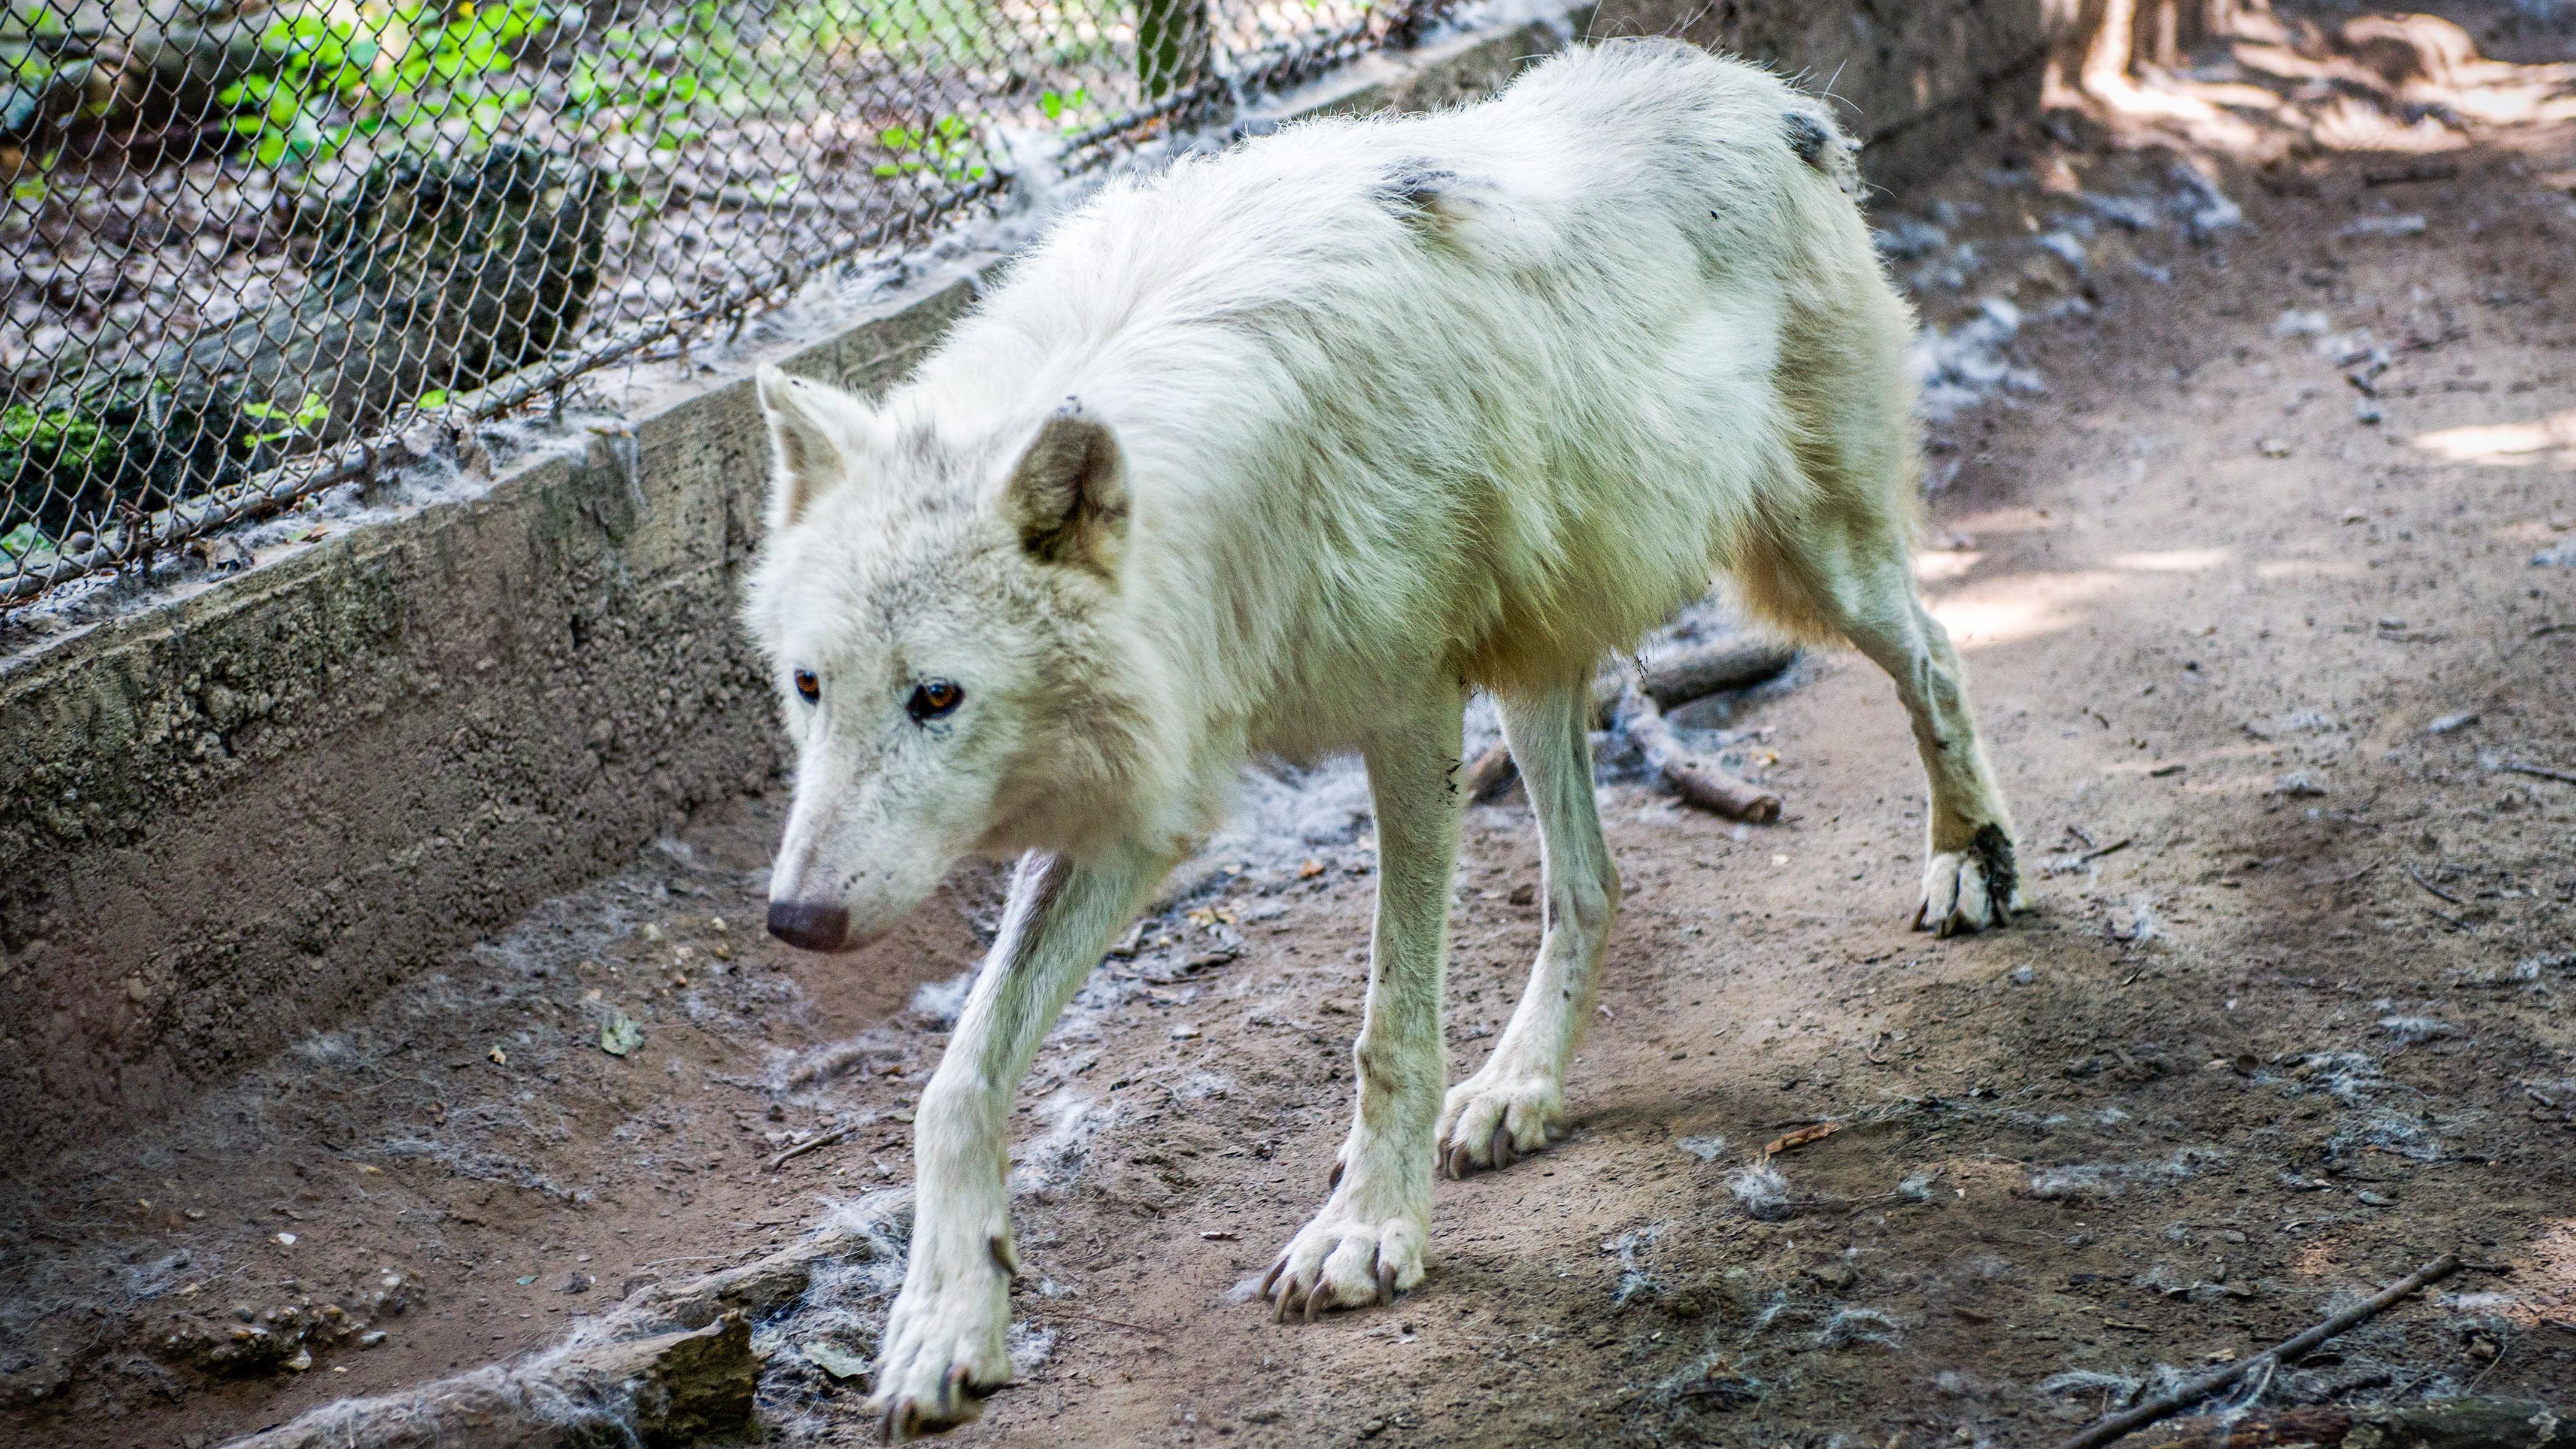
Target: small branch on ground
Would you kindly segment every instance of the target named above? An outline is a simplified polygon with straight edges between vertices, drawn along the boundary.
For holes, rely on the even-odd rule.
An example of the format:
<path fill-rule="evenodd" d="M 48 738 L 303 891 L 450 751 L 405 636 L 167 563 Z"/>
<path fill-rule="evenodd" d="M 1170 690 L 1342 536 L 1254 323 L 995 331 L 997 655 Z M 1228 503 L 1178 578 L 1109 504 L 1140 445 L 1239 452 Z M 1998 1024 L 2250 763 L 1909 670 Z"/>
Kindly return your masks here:
<path fill-rule="evenodd" d="M 1681 748 L 1659 712 L 1726 690 L 1747 688 L 1778 676 L 1796 659 L 1795 647 L 1770 641 L 1727 638 L 1669 652 L 1642 668 L 1641 682 L 1645 708 L 1653 716 L 1648 728 L 1660 732 L 1668 752 L 1692 778 L 1687 781 L 1654 760 L 1690 801 L 1735 818 L 1768 824 L 1778 818 L 1780 798 Z M 1519 776 L 1507 743 L 1497 742 L 1460 769 L 1459 785 L 1469 803 L 1484 804 L 1501 798 Z M 1624 723 L 1620 708 L 1630 666 L 1623 664 L 1602 670 L 1593 680 L 1593 727 L 1624 731 L 1645 751 L 1647 743 Z"/>
<path fill-rule="evenodd" d="M 2117 1449 L 2253 1449 L 2300 1444 L 2336 1449 L 2346 1445 L 2440 1445 L 2447 1449 L 2565 1449 L 2576 1444 L 2576 1422 L 2538 1401 L 2470 1397 L 2435 1401 L 2404 1408 L 2357 1409 L 2327 1406 L 2292 1407 L 2270 1412 L 2218 1414 L 2178 1420 L 2122 1439 Z"/>
<path fill-rule="evenodd" d="M 1660 709 L 1632 677 L 1619 703 L 1616 726 L 1639 748 L 1649 764 L 1673 784 L 1686 800 L 1733 819 L 1769 825 L 1779 818 L 1782 806 L 1781 796 L 1730 774 L 1712 761 L 1687 750 L 1662 717 Z"/>
<path fill-rule="evenodd" d="M 2175 1414 L 2232 1386 L 2258 1370 L 2268 1373 L 2282 1364 L 2293 1363 L 2326 1340 L 2378 1315 L 2412 1294 L 2455 1273 L 2462 1265 L 2459 1256 L 2447 1253 L 2369 1299 L 2332 1316 L 2279 1345 L 2189 1380 L 2181 1388 L 2099 1421 L 2059 1445 L 2057 1449 L 2093 1449 Z"/>
<path fill-rule="evenodd" d="M 1795 661 L 1796 650 L 1787 644 L 1736 637 L 1702 643 L 1663 654 L 1642 666 L 1643 692 L 1661 708 L 1671 709 L 1722 691 L 1747 688 L 1777 677 Z M 1593 678 L 1594 727 L 1610 728 L 1625 681 L 1624 665 L 1603 669 Z"/>
<path fill-rule="evenodd" d="M 2439 898 L 2456 905 L 2465 905 L 2464 901 L 2455 894 L 2437 885 L 2425 878 L 2417 868 L 2410 863 L 2406 868 L 2406 873 L 2416 885 Z"/>
<path fill-rule="evenodd" d="M 793 1146 L 775 1155 L 767 1165 L 773 1171 L 780 1169 L 786 1162 L 846 1139 L 858 1130 L 858 1124 L 853 1123 L 836 1128 L 807 1141 Z"/>
<path fill-rule="evenodd" d="M 1507 743 L 1496 742 L 1464 768 L 1461 775 L 1460 786 L 1469 802 L 1479 804 L 1489 803 L 1501 797 L 1519 776 Z"/>
<path fill-rule="evenodd" d="M 2564 771 L 2518 762 L 2507 762 L 2501 768 L 2508 772 L 2570 784 L 2576 784 L 2576 772 Z"/>

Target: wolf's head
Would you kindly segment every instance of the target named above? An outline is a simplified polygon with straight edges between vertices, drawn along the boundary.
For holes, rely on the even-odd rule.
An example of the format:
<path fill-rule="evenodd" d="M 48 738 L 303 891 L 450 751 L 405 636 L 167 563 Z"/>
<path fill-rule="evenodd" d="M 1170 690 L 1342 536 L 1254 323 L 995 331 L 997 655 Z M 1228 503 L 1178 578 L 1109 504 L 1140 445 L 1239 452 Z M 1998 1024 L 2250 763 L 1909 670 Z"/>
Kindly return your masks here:
<path fill-rule="evenodd" d="M 1088 808 L 1085 783 L 1103 779 L 1102 750 L 1123 711 L 1102 693 L 1096 614 L 1116 591 L 1129 511 L 1120 450 L 1110 430 L 1070 401 L 1052 415 L 985 430 L 986 442 L 945 441 L 932 425 L 883 413 L 850 395 L 764 367 L 757 380 L 775 451 L 767 537 L 749 592 L 745 619 L 772 667 L 787 731 L 798 747 L 792 810 L 770 881 L 769 929 L 808 950 L 856 949 L 892 927 L 965 855 L 1061 841 Z"/>

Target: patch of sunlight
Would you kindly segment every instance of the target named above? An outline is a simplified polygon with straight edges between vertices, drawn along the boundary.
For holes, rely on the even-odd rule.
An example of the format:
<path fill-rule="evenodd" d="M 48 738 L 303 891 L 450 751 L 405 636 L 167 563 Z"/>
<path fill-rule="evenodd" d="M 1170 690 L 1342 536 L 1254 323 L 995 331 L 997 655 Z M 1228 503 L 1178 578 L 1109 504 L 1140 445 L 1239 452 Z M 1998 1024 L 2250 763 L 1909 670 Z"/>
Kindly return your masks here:
<path fill-rule="evenodd" d="M 1977 551 L 1943 551 L 1921 553 L 1914 560 L 1915 577 L 1921 583 L 1939 583 L 1964 578 L 1984 556 Z"/>
<path fill-rule="evenodd" d="M 2127 571 L 2148 572 L 2206 572 L 2220 567 L 2233 560 L 2233 549 L 2218 547 L 2138 552 L 2115 556 L 2110 561 L 2111 567 Z"/>
<path fill-rule="evenodd" d="M 2409 122 L 2359 98 L 2342 97 L 2322 108 L 2311 121 L 2311 133 L 2318 143 L 2330 149 L 2349 151 L 2378 151 L 2427 154 L 2464 149 L 2468 142 L 2427 113 Z"/>
<path fill-rule="evenodd" d="M 2067 522 L 2045 510 L 2025 507 L 2003 507 L 1951 520 L 1948 529 L 1972 541 L 1980 535 L 2050 531 L 2064 528 Z"/>
<path fill-rule="evenodd" d="M 2463 426 L 2418 434 L 2410 441 L 2414 447 L 2449 461 L 2503 467 L 2525 467 L 2552 461 L 2576 461 L 2576 410 L 2568 410 L 2544 419 L 2525 422 Z"/>
<path fill-rule="evenodd" d="M 2259 561 L 2253 569 L 2257 578 L 2267 580 L 2358 577 L 2367 573 L 2367 567 L 2361 562 L 2320 558 L 2283 558 Z"/>
<path fill-rule="evenodd" d="M 2108 570 L 2091 572 L 2024 574 L 1971 586 L 1928 606 L 1961 651 L 2017 642 L 2072 628 L 2090 618 L 2090 603 L 2133 582 Z"/>

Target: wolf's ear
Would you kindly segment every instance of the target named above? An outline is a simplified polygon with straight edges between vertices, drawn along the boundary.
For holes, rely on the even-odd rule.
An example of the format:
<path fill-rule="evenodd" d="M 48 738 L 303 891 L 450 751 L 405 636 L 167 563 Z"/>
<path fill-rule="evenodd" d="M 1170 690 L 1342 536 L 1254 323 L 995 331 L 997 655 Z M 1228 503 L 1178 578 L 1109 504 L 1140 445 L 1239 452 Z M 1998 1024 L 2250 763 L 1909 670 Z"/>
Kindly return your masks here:
<path fill-rule="evenodd" d="M 844 439 L 850 437 L 855 422 L 863 431 L 869 420 L 865 404 L 837 390 L 791 376 L 774 366 L 764 365 L 756 372 L 756 390 L 769 426 L 774 460 L 767 524 L 773 533 L 797 521 L 820 496 L 847 481 L 849 465 Z"/>
<path fill-rule="evenodd" d="M 1064 408 L 1052 415 L 1020 458 L 1002 495 L 1002 511 L 1029 553 L 1042 562 L 1077 565 L 1114 579 L 1125 538 L 1129 508 L 1121 450 L 1108 427 L 1083 413 L 1078 402 L 1069 398 Z"/>

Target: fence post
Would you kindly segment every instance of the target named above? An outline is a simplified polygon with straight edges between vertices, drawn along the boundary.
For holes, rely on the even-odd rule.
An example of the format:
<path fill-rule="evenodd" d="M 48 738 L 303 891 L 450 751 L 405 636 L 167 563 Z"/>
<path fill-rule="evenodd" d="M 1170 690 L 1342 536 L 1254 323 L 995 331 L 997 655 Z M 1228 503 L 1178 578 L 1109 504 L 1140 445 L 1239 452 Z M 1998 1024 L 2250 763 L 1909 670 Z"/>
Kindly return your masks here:
<path fill-rule="evenodd" d="M 1149 102 L 1163 99 L 1199 83 L 1210 72 L 1212 29 L 1207 0 L 1138 0 L 1137 65 L 1142 96 Z"/>

